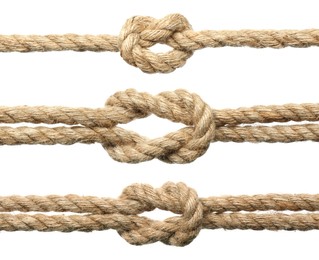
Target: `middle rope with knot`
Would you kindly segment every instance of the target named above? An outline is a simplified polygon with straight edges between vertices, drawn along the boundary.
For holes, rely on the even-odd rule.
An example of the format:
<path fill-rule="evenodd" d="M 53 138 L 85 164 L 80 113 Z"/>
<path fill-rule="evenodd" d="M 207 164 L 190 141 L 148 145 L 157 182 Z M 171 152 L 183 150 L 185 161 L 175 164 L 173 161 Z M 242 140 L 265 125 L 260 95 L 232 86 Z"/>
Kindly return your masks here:
<path fill-rule="evenodd" d="M 256 106 L 249 108 L 215 110 L 209 107 L 198 95 L 190 93 L 184 90 L 178 90 L 170 92 L 163 92 L 154 96 L 147 93 L 140 93 L 131 88 L 123 92 L 117 92 L 107 100 L 105 107 L 100 109 L 57 107 L 47 107 L 43 106 L 35 107 L 0 107 L 0 123 L 66 124 L 72 126 L 52 127 L 43 126 L 35 127 L 16 127 L 0 126 L 0 145 L 37 144 L 44 144 L 48 145 L 59 144 L 69 145 L 76 143 L 101 143 L 113 159 L 122 162 L 136 163 L 151 160 L 155 158 L 171 163 L 186 163 L 191 162 L 206 152 L 211 142 L 219 141 L 226 142 L 278 142 L 319 141 L 319 124 L 309 122 L 319 122 L 319 104 L 289 104 L 278 106 Z M 184 128 L 159 138 L 149 139 L 134 132 L 121 128 L 117 124 L 125 124 L 135 119 L 147 117 L 151 114 L 185 124 Z M 267 124 L 280 121 L 282 125 L 254 125 L 258 123 Z M 293 125 L 284 123 L 290 121 L 300 122 L 309 121 L 306 123 Z"/>

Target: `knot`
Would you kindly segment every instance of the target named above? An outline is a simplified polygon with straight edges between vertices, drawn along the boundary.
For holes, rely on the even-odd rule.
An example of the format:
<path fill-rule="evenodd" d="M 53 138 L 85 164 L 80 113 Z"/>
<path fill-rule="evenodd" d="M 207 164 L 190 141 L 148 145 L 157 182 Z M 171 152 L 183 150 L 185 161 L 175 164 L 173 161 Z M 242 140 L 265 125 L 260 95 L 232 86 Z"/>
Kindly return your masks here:
<path fill-rule="evenodd" d="M 145 212 L 157 208 L 163 210 L 167 210 L 180 215 L 181 216 L 171 217 L 163 221 L 156 221 L 143 217 L 138 217 L 142 219 L 143 225 L 137 225 L 132 229 L 119 231 L 119 234 L 129 243 L 137 245 L 160 241 L 166 244 L 178 246 L 183 246 L 189 244 L 199 233 L 202 227 L 203 213 L 203 207 L 195 190 L 188 187 L 183 183 L 174 183 L 168 182 L 158 189 L 154 189 L 151 185 L 135 184 L 127 187 L 123 192 L 121 196 L 122 199 L 128 199 L 137 201 L 145 206 Z"/>
<path fill-rule="evenodd" d="M 177 90 L 173 92 L 163 92 L 155 96 L 145 93 L 139 93 L 133 89 L 129 89 L 124 92 L 118 92 L 107 100 L 106 106 L 112 106 L 115 111 L 119 111 L 118 122 L 129 122 L 136 118 L 142 118 L 152 114 L 162 118 L 168 119 L 174 122 L 179 122 L 188 126 L 160 138 L 150 139 L 141 136 L 136 133 L 117 127 L 115 122 L 114 127 L 110 128 L 113 141 L 109 141 L 102 145 L 113 159 L 121 162 L 136 163 L 150 160 L 157 158 L 163 161 L 171 163 L 186 163 L 191 162 L 205 153 L 215 136 L 215 124 L 212 110 L 198 95 L 190 93 L 184 90 Z"/>
<path fill-rule="evenodd" d="M 137 16 L 131 18 L 127 20 L 121 31 L 118 44 L 121 55 L 126 62 L 136 67 L 140 68 L 143 72 L 150 73 L 160 72 L 164 73 L 168 73 L 173 71 L 177 68 L 181 67 L 185 64 L 187 59 L 193 54 L 193 51 L 182 49 L 176 49 L 176 42 L 174 38 L 184 31 L 193 29 L 185 17 L 179 14 L 172 14 L 158 20 L 151 17 Z M 154 53 L 147 49 L 158 43 L 166 44 L 173 48 L 173 50 L 166 53 Z"/>

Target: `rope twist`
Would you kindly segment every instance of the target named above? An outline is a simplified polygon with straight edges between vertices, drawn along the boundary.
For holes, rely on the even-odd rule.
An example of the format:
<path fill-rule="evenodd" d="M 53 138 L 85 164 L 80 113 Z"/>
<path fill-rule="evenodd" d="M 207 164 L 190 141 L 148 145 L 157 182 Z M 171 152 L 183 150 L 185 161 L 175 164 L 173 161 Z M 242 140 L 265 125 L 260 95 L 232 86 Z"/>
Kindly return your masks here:
<path fill-rule="evenodd" d="M 214 117 L 211 109 L 198 95 L 190 93 L 184 90 L 177 90 L 173 92 L 163 92 L 155 96 L 145 93 L 139 93 L 132 89 L 122 92 L 118 92 L 107 100 L 106 106 L 117 109 L 122 108 L 122 115 L 127 117 L 124 122 L 128 122 L 134 119 L 149 116 L 151 113 L 160 117 L 168 119 L 174 122 L 179 122 L 189 126 L 175 132 L 168 134 L 161 138 L 151 139 L 145 138 L 126 130 L 121 130 L 121 136 L 130 137 L 124 139 L 118 140 L 114 143 L 109 142 L 102 145 L 108 152 L 112 158 L 118 161 L 125 161 L 134 162 L 150 160 L 156 158 L 166 162 L 174 163 L 189 162 L 193 161 L 200 156 L 205 153 L 209 146 L 210 142 L 214 139 L 215 129 Z"/>
<path fill-rule="evenodd" d="M 144 244 L 159 241 L 170 245 L 183 246 L 188 244 L 200 233 L 203 217 L 203 206 L 199 200 L 196 192 L 182 183 L 175 184 L 173 183 L 167 183 L 158 189 L 154 189 L 152 186 L 148 185 L 135 184 L 128 187 L 124 190 L 120 198 L 125 199 L 134 200 L 141 204 L 145 211 L 153 210 L 156 208 L 173 212 L 182 215 L 177 217 L 171 217 L 163 221 L 156 221 L 147 219 L 148 224 L 118 233 L 127 241 L 132 244 Z"/>
<path fill-rule="evenodd" d="M 166 73 L 172 72 L 177 68 L 183 66 L 188 58 L 193 55 L 193 51 L 184 50 L 181 48 L 175 50 L 174 42 L 175 34 L 183 32 L 187 30 L 192 30 L 191 26 L 185 17 L 179 14 L 174 14 L 165 17 L 159 20 L 146 16 L 136 16 L 128 19 L 123 27 L 119 36 L 119 45 L 120 53 L 124 60 L 131 65 L 138 67 L 144 72 L 151 73 L 159 72 Z M 173 50 L 166 53 L 161 53 L 157 54 L 147 49 L 158 43 L 162 44 L 166 44 L 173 48 Z"/>

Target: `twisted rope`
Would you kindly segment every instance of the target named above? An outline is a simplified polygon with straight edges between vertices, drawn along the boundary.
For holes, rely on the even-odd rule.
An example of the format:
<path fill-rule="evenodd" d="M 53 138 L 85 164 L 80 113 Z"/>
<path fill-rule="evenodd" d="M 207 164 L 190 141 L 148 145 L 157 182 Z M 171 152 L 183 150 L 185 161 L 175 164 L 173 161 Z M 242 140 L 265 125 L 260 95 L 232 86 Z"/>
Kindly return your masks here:
<path fill-rule="evenodd" d="M 289 104 L 281 106 L 258 106 L 247 108 L 215 110 L 210 108 L 198 95 L 190 93 L 184 90 L 177 90 L 173 92 L 163 92 L 155 96 L 145 93 L 140 93 L 131 88 L 123 92 L 117 92 L 107 100 L 105 107 L 100 109 L 55 107 L 29 107 L 25 106 L 15 107 L 0 107 L 0 123 L 6 124 L 23 123 L 37 123 L 54 124 L 61 123 L 71 126 L 51 127 L 40 126 L 36 127 L 16 127 L 0 126 L 0 145 L 37 144 L 44 144 L 48 145 L 59 144 L 69 145 L 76 143 L 101 143 L 113 159 L 122 162 L 136 163 L 157 158 L 163 161 L 173 163 L 187 163 L 194 160 L 206 152 L 211 142 L 219 141 L 226 142 L 276 142 L 319 141 L 319 125 L 315 123 L 319 120 L 319 104 Z M 125 124 L 135 119 L 148 117 L 151 113 L 174 122 L 184 123 L 186 127 L 160 138 L 150 139 L 143 137 L 134 132 L 121 128 L 117 124 Z M 298 122 L 308 121 L 302 124 L 262 125 L 256 125 L 256 123 L 266 124 L 276 122 L 286 123 L 291 121 Z"/>
<path fill-rule="evenodd" d="M 103 51 L 120 52 L 124 60 L 128 63 L 139 68 L 143 71 L 149 73 L 161 72 L 166 73 L 174 71 L 175 69 L 183 66 L 188 58 L 192 55 L 194 51 L 208 47 L 214 48 L 219 47 L 230 46 L 234 47 L 245 46 L 256 48 L 262 48 L 307 47 L 319 45 L 319 29 L 297 30 L 258 30 L 222 31 L 193 31 L 191 26 L 185 17 L 179 14 L 172 14 L 160 19 L 156 19 L 151 17 L 137 16 L 128 19 L 122 29 L 119 36 L 103 35 L 78 35 L 74 34 L 58 35 L 0 35 L 0 52 L 9 52 L 16 51 L 21 52 L 44 51 L 62 51 L 66 50 L 79 51 L 93 51 L 98 52 Z M 148 49 L 157 43 L 166 44 L 174 49 L 166 53 L 154 53 Z"/>
<path fill-rule="evenodd" d="M 63 232 L 80 231 L 87 231 L 114 229 L 128 242 L 135 245 L 151 243 L 158 241 L 171 245 L 182 246 L 189 244 L 199 233 L 201 229 L 216 229 L 221 228 L 225 229 L 282 230 L 305 230 L 319 229 L 319 214 L 314 212 L 319 210 L 319 195 L 299 194 L 294 195 L 286 194 L 275 194 L 248 196 L 232 196 L 199 198 L 194 190 L 181 183 L 172 183 L 168 182 L 158 189 L 154 189 L 151 185 L 137 184 L 131 185 L 124 189 L 121 196 L 116 199 L 72 195 L 62 196 L 52 195 L 44 197 L 38 196 L 16 196 L 0 197 L 0 230 L 11 231 L 59 231 Z M 144 212 L 153 210 L 156 208 L 169 211 L 179 215 L 167 219 L 163 221 L 157 221 L 138 215 Z M 81 213 L 77 215 L 46 215 L 45 212 L 66 212 Z M 42 214 L 9 214 L 13 211 L 26 212 L 42 212 Z M 284 214 L 279 211 L 296 211 L 309 211 L 305 213 L 298 213 Z M 260 211 L 259 213 L 249 213 L 247 212 Z M 270 215 L 269 210 L 275 211 Z"/>

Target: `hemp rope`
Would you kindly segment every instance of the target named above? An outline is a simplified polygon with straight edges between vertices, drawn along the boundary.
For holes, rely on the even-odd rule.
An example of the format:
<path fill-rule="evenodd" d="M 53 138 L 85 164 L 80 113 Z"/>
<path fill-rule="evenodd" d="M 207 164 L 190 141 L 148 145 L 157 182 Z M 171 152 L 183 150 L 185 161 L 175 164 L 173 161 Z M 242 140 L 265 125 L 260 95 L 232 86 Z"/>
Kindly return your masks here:
<path fill-rule="evenodd" d="M 319 104 L 288 104 L 280 106 L 258 106 L 247 108 L 215 110 L 209 107 L 198 95 L 190 93 L 184 90 L 178 90 L 171 92 L 163 92 L 155 96 L 145 93 L 140 93 L 131 88 L 123 92 L 117 92 L 107 100 L 105 107 L 97 109 L 84 108 L 50 107 L 39 106 L 33 107 L 22 106 L 14 107 L 0 107 L 0 123 L 30 123 L 37 124 L 41 123 L 50 124 L 62 123 L 71 126 L 53 127 L 40 126 L 36 127 L 16 127 L 0 126 L 0 145 L 39 144 L 52 145 L 57 144 L 70 145 L 76 143 L 101 143 L 112 158 L 120 162 L 137 163 L 157 158 L 163 161 L 171 163 L 187 163 L 193 161 L 206 152 L 210 143 L 218 141 L 227 142 L 278 142 L 319 141 L 319 125 L 311 122 L 319 121 Z M 125 124 L 135 119 L 147 117 L 151 114 L 177 122 L 183 123 L 188 126 L 159 138 L 151 139 L 141 136 L 134 132 L 121 128 L 117 124 Z M 309 122 L 295 125 L 290 124 L 274 125 L 256 125 L 256 123 L 290 122 L 288 121 L 300 122 L 307 121 Z"/>
<path fill-rule="evenodd" d="M 293 30 L 250 30 L 228 31 L 215 31 L 211 30 L 199 31 L 193 31 L 191 26 L 185 17 L 179 14 L 171 14 L 161 19 L 156 19 L 151 17 L 135 16 L 127 20 L 121 31 L 119 36 L 103 35 L 78 35 L 74 34 L 56 35 L 0 35 L 0 52 L 5 52 L 62 51 L 66 50 L 79 51 L 92 51 L 96 52 L 107 51 L 116 52 L 120 51 L 121 55 L 126 62 L 141 69 L 143 72 L 152 73 L 158 72 L 167 73 L 171 72 L 185 64 L 187 59 L 192 55 L 194 51 L 208 47 L 214 48 L 219 47 L 230 46 L 234 47 L 245 46 L 256 48 L 267 48 L 302 47 L 319 46 L 319 29 Z M 166 53 L 154 53 L 148 49 L 157 43 L 166 44 L 174 49 Z"/>
<path fill-rule="evenodd" d="M 198 198 L 196 191 L 181 183 L 174 183 L 168 182 L 160 188 L 156 189 L 149 185 L 143 184 L 133 184 L 124 189 L 121 196 L 117 199 L 73 195 L 61 196 L 54 195 L 46 196 L 16 196 L 0 197 L 0 230 L 7 231 L 59 231 L 63 232 L 104 230 L 114 229 L 128 242 L 135 245 L 141 245 L 160 241 L 169 245 L 182 246 L 189 244 L 199 233 L 201 229 L 239 229 L 268 230 L 299 230 L 304 231 L 308 230 L 319 229 L 319 213 L 313 213 L 319 210 L 319 195 L 299 194 L 276 194 L 245 196 L 233 196 Z M 154 220 L 138 215 L 144 212 L 154 210 L 155 208 L 170 211 L 181 216 L 171 217 L 163 221 Z M 68 212 L 79 213 L 76 215 L 64 215 L 60 214 L 46 215 L 45 212 Z M 280 211 L 309 211 L 305 213 L 280 213 Z M 29 214 L 9 214 L 13 211 L 28 212 Z M 43 212 L 35 214 L 30 212 Z M 248 213 L 257 211 L 257 213 Z"/>

